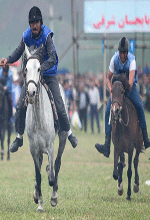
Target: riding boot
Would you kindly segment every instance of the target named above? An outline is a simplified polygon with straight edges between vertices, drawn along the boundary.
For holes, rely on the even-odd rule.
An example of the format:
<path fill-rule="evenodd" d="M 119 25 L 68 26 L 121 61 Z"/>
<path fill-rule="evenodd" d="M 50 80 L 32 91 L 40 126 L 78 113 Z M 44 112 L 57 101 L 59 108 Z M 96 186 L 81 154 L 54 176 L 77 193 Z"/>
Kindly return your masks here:
<path fill-rule="evenodd" d="M 150 148 L 150 139 L 148 138 L 147 129 L 148 128 L 143 128 L 145 129 L 142 129 L 143 139 L 145 148 L 146 150 L 149 146 Z"/>
<path fill-rule="evenodd" d="M 105 141 L 104 145 L 100 145 L 99 143 L 96 143 L 95 146 L 98 151 L 98 152 L 102 153 L 105 157 L 109 157 L 110 153 L 110 149 L 111 137 L 110 135 L 106 135 L 105 137 Z"/>
<path fill-rule="evenodd" d="M 64 131 L 68 131 L 70 130 L 70 126 L 69 121 L 67 116 L 66 111 L 62 111 L 61 114 L 59 112 L 58 115 L 60 126 L 60 128 Z M 76 137 L 72 132 L 68 137 L 68 139 L 70 142 L 73 148 L 74 148 L 76 147 L 78 143 L 78 139 Z"/>

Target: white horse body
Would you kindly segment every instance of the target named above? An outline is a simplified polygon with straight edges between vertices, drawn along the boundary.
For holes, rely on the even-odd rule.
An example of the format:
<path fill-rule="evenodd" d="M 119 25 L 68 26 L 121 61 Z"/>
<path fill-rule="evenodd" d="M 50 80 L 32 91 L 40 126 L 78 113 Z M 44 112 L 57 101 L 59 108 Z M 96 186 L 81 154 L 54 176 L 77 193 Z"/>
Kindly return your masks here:
<path fill-rule="evenodd" d="M 29 51 L 25 47 L 28 60 L 26 66 L 25 73 L 26 71 L 26 80 L 27 90 L 28 104 L 26 116 L 26 128 L 30 146 L 30 151 L 32 155 L 34 161 L 35 167 L 36 179 L 34 197 L 34 201 L 39 204 L 38 211 L 43 211 L 43 206 L 42 208 L 43 200 L 41 190 L 41 174 L 40 174 L 43 158 L 43 153 L 47 153 L 48 157 L 49 164 L 46 168 L 48 175 L 49 185 L 53 187 L 53 191 L 51 199 L 51 205 L 56 207 L 57 201 L 57 193 L 58 187 L 57 183 L 58 175 L 61 163 L 61 157 L 63 153 L 65 147 L 67 136 L 67 132 L 61 131 L 58 133 L 59 137 L 59 147 L 57 156 L 55 162 L 55 174 L 54 176 L 53 162 L 54 152 L 53 154 L 54 148 L 54 142 L 56 134 L 54 126 L 54 121 L 52 109 L 50 101 L 47 92 L 45 88 L 40 81 L 41 73 L 40 62 L 37 57 L 29 53 Z M 65 103 L 65 95 L 62 86 L 60 86 L 60 90 Z"/>
<path fill-rule="evenodd" d="M 32 104 L 29 103 L 28 105 L 26 119 L 26 129 L 30 144 L 30 150 L 31 152 L 36 150 L 37 152 L 41 151 L 48 154 L 48 151 L 51 144 L 54 143 L 55 137 L 54 119 L 53 119 L 52 115 L 53 115 L 52 109 L 49 98 L 47 92 L 44 87 L 40 83 L 39 94 L 39 101 Z"/>

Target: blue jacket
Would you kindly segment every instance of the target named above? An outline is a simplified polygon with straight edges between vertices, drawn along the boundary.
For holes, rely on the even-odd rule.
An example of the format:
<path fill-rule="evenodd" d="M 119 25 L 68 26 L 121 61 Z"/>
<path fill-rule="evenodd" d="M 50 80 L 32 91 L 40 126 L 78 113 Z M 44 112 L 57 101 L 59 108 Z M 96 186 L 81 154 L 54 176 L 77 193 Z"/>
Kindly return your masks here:
<path fill-rule="evenodd" d="M 4 77 L 3 72 L 3 68 L 0 68 L 0 79 L 4 79 L 4 86 L 8 87 L 7 88 L 7 92 L 11 93 L 12 91 L 12 74 L 10 70 L 8 70 L 8 73 L 6 77 Z"/>
<path fill-rule="evenodd" d="M 42 33 L 38 39 L 34 39 L 32 36 L 31 28 L 29 26 L 28 28 L 23 34 L 23 39 L 25 44 L 29 47 L 33 45 L 38 48 L 39 46 L 43 44 L 45 49 L 45 54 L 43 58 L 43 62 L 48 59 L 48 57 L 46 45 L 46 40 L 49 34 L 50 34 L 52 39 L 53 35 L 53 31 L 52 33 L 51 30 L 47 27 L 43 25 L 42 26 Z M 43 75 L 55 75 L 57 74 L 58 58 L 56 51 L 56 49 L 55 51 L 56 57 L 56 63 L 52 68 L 48 70 L 43 72 Z M 55 49 L 55 46 L 54 48 Z"/>
<path fill-rule="evenodd" d="M 128 51 L 127 59 L 124 65 L 120 60 L 119 56 L 119 52 L 116 52 L 114 56 L 114 64 L 115 74 L 119 74 L 126 73 L 126 74 L 129 80 L 129 70 L 130 64 L 134 59 L 135 61 L 135 56 L 129 52 Z M 136 85 L 137 81 L 137 70 L 135 70 L 135 75 L 134 82 Z"/>

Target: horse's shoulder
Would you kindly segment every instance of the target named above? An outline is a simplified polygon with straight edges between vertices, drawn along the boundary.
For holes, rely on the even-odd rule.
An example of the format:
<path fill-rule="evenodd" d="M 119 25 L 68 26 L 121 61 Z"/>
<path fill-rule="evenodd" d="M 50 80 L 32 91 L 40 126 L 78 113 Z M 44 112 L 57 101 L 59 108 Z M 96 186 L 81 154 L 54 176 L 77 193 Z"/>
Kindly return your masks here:
<path fill-rule="evenodd" d="M 131 100 L 127 97 L 125 98 L 127 105 L 127 106 L 129 109 L 130 110 L 131 108 L 131 114 L 135 113 L 134 114 L 136 113 L 136 109 L 134 105 Z"/>

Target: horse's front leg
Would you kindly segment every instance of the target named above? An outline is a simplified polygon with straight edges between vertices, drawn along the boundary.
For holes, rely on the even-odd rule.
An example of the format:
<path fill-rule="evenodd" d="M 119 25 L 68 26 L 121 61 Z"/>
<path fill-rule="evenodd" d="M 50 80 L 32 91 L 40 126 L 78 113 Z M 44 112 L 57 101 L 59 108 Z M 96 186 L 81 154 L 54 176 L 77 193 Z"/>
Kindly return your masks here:
<path fill-rule="evenodd" d="M 43 200 L 41 190 L 41 175 L 40 170 L 41 172 L 41 167 L 43 159 L 43 155 L 42 154 L 39 158 L 38 155 L 35 159 L 35 154 L 33 157 L 35 165 L 36 180 L 35 187 L 34 195 L 33 195 L 35 203 L 39 205 L 38 206 L 37 211 L 42 212 L 43 212 Z"/>
<path fill-rule="evenodd" d="M 119 162 L 118 165 L 118 195 L 120 195 L 120 197 L 123 193 L 123 189 L 122 176 L 123 170 L 123 166 L 122 162 Z"/>
<path fill-rule="evenodd" d="M 118 152 L 116 150 L 115 145 L 114 147 L 114 166 L 113 177 L 116 181 L 118 178 L 118 168 L 117 170 L 118 164 L 119 155 Z"/>
<path fill-rule="evenodd" d="M 128 181 L 128 187 L 127 196 L 127 200 L 131 201 L 129 200 L 131 200 L 130 195 L 131 197 L 131 184 L 132 170 L 132 166 L 131 168 L 132 164 L 132 156 L 133 152 L 134 151 L 128 153 L 128 169 L 127 173 Z"/>
<path fill-rule="evenodd" d="M 53 186 L 55 181 L 54 172 L 53 165 L 54 151 L 54 146 L 52 142 L 48 148 L 47 147 L 48 152 L 48 156 L 49 164 L 46 168 L 48 175 L 49 185 L 52 186 Z"/>
<path fill-rule="evenodd" d="M 59 137 L 59 146 L 57 156 L 55 162 L 55 180 L 53 188 L 53 191 L 51 199 L 51 204 L 54 208 L 57 205 L 58 201 L 57 191 L 58 189 L 58 174 L 60 169 L 61 163 L 61 158 L 64 151 L 64 150 L 66 143 L 67 136 L 67 132 L 63 131 L 62 131 L 58 133 Z"/>
<path fill-rule="evenodd" d="M 133 190 L 136 194 L 139 190 L 139 182 L 138 167 L 138 163 L 139 159 L 138 161 L 139 156 L 139 152 L 136 151 L 136 156 L 135 154 L 134 162 L 135 176 L 135 180 L 133 188 Z"/>

